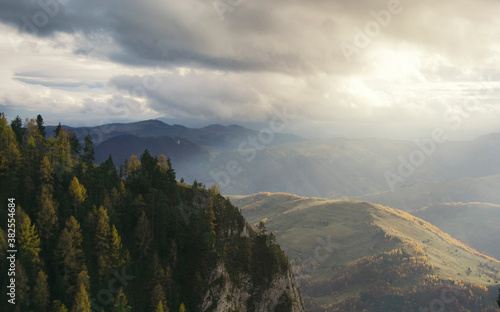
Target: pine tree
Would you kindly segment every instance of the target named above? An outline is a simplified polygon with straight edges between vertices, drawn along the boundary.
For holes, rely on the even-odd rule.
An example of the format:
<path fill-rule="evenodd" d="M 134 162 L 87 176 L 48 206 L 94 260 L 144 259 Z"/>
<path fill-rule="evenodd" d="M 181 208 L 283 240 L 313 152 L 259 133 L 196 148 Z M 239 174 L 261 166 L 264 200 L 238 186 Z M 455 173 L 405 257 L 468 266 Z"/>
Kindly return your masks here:
<path fill-rule="evenodd" d="M 16 138 L 16 135 L 12 128 L 8 125 L 5 117 L 1 117 L 0 120 L 0 198 L 1 202 L 5 202 L 9 194 L 13 194 L 17 189 L 17 180 L 18 168 L 21 160 L 18 142 Z"/>
<path fill-rule="evenodd" d="M 16 302 L 20 303 L 16 308 L 16 310 L 20 308 L 23 310 L 30 306 L 31 302 L 31 289 L 29 285 L 29 280 L 25 271 L 20 261 L 16 260 Z"/>
<path fill-rule="evenodd" d="M 210 189 L 210 192 L 214 195 L 220 195 L 220 191 L 219 187 L 215 184 L 213 184 Z"/>
<path fill-rule="evenodd" d="M 150 308 L 154 309 L 158 307 L 159 303 L 161 303 L 162 309 L 164 305 L 166 308 L 166 295 L 162 285 L 158 282 L 155 287 L 153 289 L 151 293 L 151 306 Z"/>
<path fill-rule="evenodd" d="M 69 187 L 69 192 L 73 199 L 74 209 L 74 215 L 77 215 L 77 211 L 80 206 L 81 206 L 88 196 L 87 197 L 87 192 L 85 188 L 82 184 L 80 184 L 77 178 L 73 177 Z"/>
<path fill-rule="evenodd" d="M 60 267 L 62 268 L 62 282 L 68 298 L 72 298 L 76 291 L 75 286 L 77 282 L 78 275 L 85 267 L 84 263 L 83 238 L 80 226 L 76 219 L 72 215 L 66 222 L 65 227 L 62 232 L 57 246 L 56 253 Z"/>
<path fill-rule="evenodd" d="M 164 309 L 162 301 L 159 301 L 157 306 L 155 312 L 168 312 L 169 310 L 167 306 L 166 309 Z"/>
<path fill-rule="evenodd" d="M 36 278 L 35 282 L 35 286 L 33 292 L 33 296 L 34 304 L 38 311 L 42 312 L 46 310 L 49 303 L 50 296 L 49 287 L 47 280 L 47 275 L 40 269 Z"/>
<path fill-rule="evenodd" d="M 105 273 L 111 269 L 110 252 L 109 239 L 111 236 L 111 231 L 109 223 L 109 218 L 106 210 L 101 206 L 97 212 L 97 218 L 95 242 L 95 247 L 97 256 L 98 264 L 98 271 L 100 279 L 103 278 Z"/>
<path fill-rule="evenodd" d="M 68 312 L 68 310 L 64 304 L 59 300 L 54 300 L 51 305 L 50 310 L 50 312 Z"/>
<path fill-rule="evenodd" d="M 110 241 L 110 257 L 111 263 L 113 268 L 120 267 L 125 264 L 125 256 L 123 250 L 122 242 L 117 230 L 115 226 L 113 225 L 112 225 Z"/>
<path fill-rule="evenodd" d="M 86 270 L 83 271 L 78 274 L 77 287 L 77 292 L 75 296 L 74 304 L 73 305 L 72 312 L 91 312 L 91 308 L 89 290 L 89 279 L 88 274 Z"/>
<path fill-rule="evenodd" d="M 30 276 L 34 276 L 34 273 L 38 272 L 38 267 L 40 266 L 41 262 L 39 253 L 41 249 L 40 246 L 40 241 L 35 225 L 31 221 L 30 217 L 24 212 L 20 206 L 17 206 L 17 216 L 18 220 L 17 222 L 19 231 L 18 232 L 18 242 L 21 255 L 20 256 L 21 261 L 27 268 L 28 273 Z"/>
<path fill-rule="evenodd" d="M 40 233 L 46 244 L 53 235 L 54 235 L 54 231 L 57 226 L 58 221 L 57 212 L 57 204 L 53 199 L 52 194 L 48 191 L 49 187 L 44 185 L 42 188 L 42 193 L 40 197 L 40 202 L 41 206 L 38 212 L 37 224 L 40 229 Z"/>
<path fill-rule="evenodd" d="M 72 155 L 75 156 L 75 157 L 80 155 L 81 149 L 81 145 L 78 139 L 75 134 L 70 132 L 68 135 L 69 143 L 70 141 L 71 151 Z"/>
<path fill-rule="evenodd" d="M 151 244 L 153 239 L 150 224 L 144 210 L 141 210 L 141 214 L 138 220 L 137 225 L 135 230 L 135 234 L 137 249 L 141 258 L 149 255 L 151 248 Z"/>
<path fill-rule="evenodd" d="M 50 237 L 52 237 L 58 221 L 57 212 L 58 205 L 53 198 L 53 169 L 47 156 L 45 156 L 42 161 L 40 172 L 40 179 L 42 183 L 42 190 L 39 198 L 40 208 L 37 214 L 37 224 L 40 231 L 40 234 L 44 240 L 45 244 L 48 244 Z"/>
<path fill-rule="evenodd" d="M 120 291 L 116 300 L 116 303 L 114 307 L 113 312 L 132 312 L 132 308 L 127 304 L 127 298 L 122 289 Z"/>
<path fill-rule="evenodd" d="M 39 115 L 37 115 L 36 122 L 40 135 L 44 138 L 46 137 L 45 127 L 44 126 L 44 122 L 42 117 L 39 113 Z"/>
<path fill-rule="evenodd" d="M 18 116 L 13 120 L 11 122 L 11 127 L 14 132 L 19 146 L 21 146 L 23 142 L 24 131 L 22 125 L 22 121 L 20 117 Z"/>
<path fill-rule="evenodd" d="M 53 131 L 55 134 L 56 139 L 60 134 L 61 130 L 62 132 L 62 127 L 60 122 L 59 122 L 55 129 Z"/>
<path fill-rule="evenodd" d="M 97 212 L 96 221 L 96 226 L 95 247 L 97 255 L 99 277 L 102 279 L 106 273 L 107 273 L 112 269 L 122 266 L 125 262 L 125 257 L 120 237 L 114 225 L 110 226 L 110 221 L 106 209 L 102 205 Z"/>
<path fill-rule="evenodd" d="M 95 159 L 95 151 L 94 149 L 92 136 L 89 134 L 87 134 L 84 140 L 84 146 L 83 150 L 82 161 L 88 165 L 88 166 L 92 165 Z"/>
<path fill-rule="evenodd" d="M 170 168 L 169 164 L 166 157 L 162 154 L 161 154 L 158 159 L 158 165 L 162 171 L 166 173 Z"/>
<path fill-rule="evenodd" d="M 186 312 L 186 309 L 184 303 L 181 303 L 180 307 L 179 308 L 179 312 Z"/>
<path fill-rule="evenodd" d="M 64 130 L 62 129 L 58 131 L 57 137 L 54 144 L 53 149 L 54 156 L 58 163 L 62 165 L 65 170 L 72 167 L 76 160 L 76 156 L 72 153 L 72 149 L 69 134 Z"/>
<path fill-rule="evenodd" d="M 20 155 L 16 138 L 16 135 L 13 130 L 10 126 L 8 126 L 6 118 L 2 117 L 0 120 L 0 173 L 7 168 L 5 167 L 13 165 L 14 162 L 19 159 Z"/>
<path fill-rule="evenodd" d="M 132 178 L 138 175 L 139 174 L 139 170 L 141 166 L 141 164 L 137 157 L 133 154 L 132 154 L 129 161 L 128 160 L 127 172 L 126 170 L 127 180 L 130 176 Z"/>

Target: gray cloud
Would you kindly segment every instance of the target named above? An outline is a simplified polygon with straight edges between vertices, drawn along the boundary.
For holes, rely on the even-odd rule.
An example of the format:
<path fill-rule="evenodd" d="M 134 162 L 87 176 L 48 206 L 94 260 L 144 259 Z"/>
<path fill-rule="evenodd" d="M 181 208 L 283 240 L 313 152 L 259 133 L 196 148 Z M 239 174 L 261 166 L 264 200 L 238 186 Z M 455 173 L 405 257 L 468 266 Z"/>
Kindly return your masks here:
<path fill-rule="evenodd" d="M 390 16 L 389 25 L 378 25 L 380 32 L 370 37 L 366 47 L 359 47 L 349 60 L 340 47 L 341 42 L 356 45 L 356 38 L 376 21 L 372 12 L 387 11 L 392 0 L 359 1 L 293 0 L 247 0 L 225 13 L 222 21 L 213 6 L 214 1 L 188 0 L 179 1 L 85 0 L 61 0 L 56 8 L 54 0 L 41 0 L 42 6 L 35 0 L 5 0 L 0 2 L 0 24 L 12 26 L 20 32 L 11 36 L 24 38 L 15 50 L 5 54 L 7 73 L 0 75 L 0 82 L 11 87 L 8 92 L 0 90 L 0 104 L 26 109 L 28 103 L 48 110 L 48 103 L 84 119 L 100 113 L 120 118 L 161 117 L 177 119 L 194 119 L 208 122 L 261 122 L 270 116 L 272 107 L 286 106 L 298 112 L 297 128 L 318 127 L 327 132 L 360 135 L 364 133 L 409 133 L 443 124 L 442 113 L 460 101 L 460 97 L 468 96 L 487 79 L 494 83 L 500 77 L 498 36 L 500 31 L 498 16 L 500 6 L 493 0 L 467 0 L 460 6 L 454 1 L 400 0 L 401 12 Z M 139 91 L 150 68 L 159 68 L 160 86 Z M 496 117 L 495 104 L 500 96 L 496 90 L 482 99 Z M 474 125 L 475 129 L 493 129 L 492 122 L 482 119 Z M 407 131 L 381 130 L 381 126 L 402 129 L 407 126 Z M 442 101 L 428 101 L 433 98 L 447 99 Z"/>

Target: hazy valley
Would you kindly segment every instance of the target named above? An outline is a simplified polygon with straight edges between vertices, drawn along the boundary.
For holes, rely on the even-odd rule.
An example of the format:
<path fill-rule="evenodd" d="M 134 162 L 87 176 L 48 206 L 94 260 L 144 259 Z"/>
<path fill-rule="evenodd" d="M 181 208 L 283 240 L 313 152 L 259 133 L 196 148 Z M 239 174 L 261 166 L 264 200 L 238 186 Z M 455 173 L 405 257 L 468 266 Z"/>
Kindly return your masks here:
<path fill-rule="evenodd" d="M 147 121 L 131 124 L 114 124 L 93 128 L 71 128 L 81 139 L 89 133 L 100 143 L 96 145 L 96 161 L 104 161 L 110 154 L 118 165 L 128 158 L 127 153 L 140 154 L 145 148 L 154 154 L 169 154 L 177 175 L 187 181 L 195 180 L 206 185 L 218 184 L 223 194 L 260 194 L 254 195 L 230 195 L 231 201 L 240 208 L 250 224 L 257 225 L 261 220 L 274 235 L 288 256 L 308 307 L 314 311 L 323 307 L 330 311 L 358 311 L 395 306 L 402 311 L 413 311 L 439 295 L 443 285 L 451 285 L 472 296 L 464 295 L 449 305 L 449 309 L 480 311 L 493 308 L 499 277 L 498 229 L 500 196 L 497 191 L 500 181 L 500 135 L 494 134 L 480 137 L 471 141 L 417 142 L 383 139 L 350 139 L 342 138 L 309 140 L 292 135 L 278 134 L 268 143 L 259 142 L 259 132 L 234 125 L 226 126 L 215 125 L 196 129 L 168 125 L 158 121 Z M 389 174 L 399 176 L 399 180 L 388 180 Z M 415 162 L 417 154 L 423 155 L 421 161 Z M 418 219 L 397 209 L 414 214 Z M 408 300 L 391 299 L 403 296 Z"/>

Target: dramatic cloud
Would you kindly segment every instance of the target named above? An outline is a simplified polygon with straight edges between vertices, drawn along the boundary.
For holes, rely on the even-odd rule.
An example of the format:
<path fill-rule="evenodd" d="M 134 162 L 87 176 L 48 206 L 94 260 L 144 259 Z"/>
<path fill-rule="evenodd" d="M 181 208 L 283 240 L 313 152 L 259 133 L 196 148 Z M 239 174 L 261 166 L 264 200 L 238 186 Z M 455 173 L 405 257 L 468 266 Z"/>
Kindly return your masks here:
<path fill-rule="evenodd" d="M 493 0 L 462 1 L 396 0 L 356 1 L 338 0 L 282 0 L 272 1 L 254 0 L 176 1 L 154 0 L 143 2 L 128 0 L 5 0 L 0 3 L 0 30 L 6 39 L 0 41 L 1 71 L 0 108 L 11 118 L 42 113 L 48 122 L 70 121 L 74 124 L 93 124 L 111 121 L 156 118 L 203 123 L 263 123 L 272 115 L 272 109 L 286 107 L 298 116 L 290 129 L 306 135 L 420 137 L 428 135 L 434 127 L 450 128 L 455 137 L 465 138 L 498 130 L 500 61 L 500 19 L 500 6 Z M 453 116 L 462 116 L 460 126 L 451 121 Z"/>

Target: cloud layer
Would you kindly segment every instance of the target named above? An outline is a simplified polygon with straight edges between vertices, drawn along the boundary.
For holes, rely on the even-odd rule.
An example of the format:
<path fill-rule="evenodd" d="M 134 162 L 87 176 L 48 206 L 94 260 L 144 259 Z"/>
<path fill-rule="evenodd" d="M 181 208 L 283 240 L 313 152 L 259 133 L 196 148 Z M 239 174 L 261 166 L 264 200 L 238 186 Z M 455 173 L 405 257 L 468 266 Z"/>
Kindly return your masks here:
<path fill-rule="evenodd" d="M 467 137 L 500 130 L 495 121 L 498 117 L 500 46 L 497 40 L 500 34 L 499 7 L 495 1 L 483 0 L 441 1 L 437 3 L 425 0 L 353 1 L 294 0 L 290 1 L 237 0 L 215 1 L 187 0 L 181 1 L 81 0 L 5 0 L 0 3 L 0 29 L 5 36 L 0 43 L 1 66 L 4 70 L 0 74 L 0 107 L 11 119 L 16 115 L 29 116 L 40 112 L 49 122 L 70 121 L 75 124 L 92 124 L 109 121 L 155 118 L 203 123 L 266 123 L 275 108 L 286 107 L 299 115 L 289 130 L 308 135 L 423 137 L 436 127 L 454 127 L 445 116 L 454 112 L 470 113 L 461 125 L 453 129 L 457 137 Z"/>

